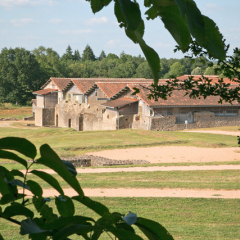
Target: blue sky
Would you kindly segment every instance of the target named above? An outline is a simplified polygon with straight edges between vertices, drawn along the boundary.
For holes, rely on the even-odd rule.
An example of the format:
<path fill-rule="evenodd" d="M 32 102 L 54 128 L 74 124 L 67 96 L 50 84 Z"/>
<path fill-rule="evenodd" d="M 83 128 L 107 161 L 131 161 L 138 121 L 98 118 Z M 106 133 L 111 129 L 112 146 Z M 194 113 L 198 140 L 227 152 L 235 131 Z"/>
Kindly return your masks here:
<path fill-rule="evenodd" d="M 61 56 L 64 52 L 69 44 L 73 50 L 78 49 L 81 54 L 86 45 L 89 44 L 97 57 L 103 49 L 107 53 L 114 53 L 118 55 L 124 50 L 127 53 L 133 55 L 142 55 L 141 50 L 137 45 L 127 38 L 123 30 L 118 27 L 117 21 L 113 11 L 113 3 L 94 15 L 91 11 L 89 2 L 82 0 L 0 0 L 0 50 L 4 47 L 10 48 L 21 47 L 31 50 L 40 46 L 50 47 L 57 51 Z M 227 41 L 231 45 L 231 49 L 235 47 L 240 47 L 240 17 L 239 13 L 240 5 L 240 0 L 195 0 L 203 14 L 208 16 L 214 20 L 217 24 Z M 147 43 L 157 51 L 160 57 L 173 58 L 179 58 L 183 57 L 183 53 L 173 53 L 173 49 L 176 44 L 172 37 L 164 27 L 160 19 L 156 19 L 153 21 L 145 21 L 145 33 L 144 38 Z M 142 13 L 144 13 L 145 8 L 141 5 Z M 139 3 L 143 5 L 143 0 L 139 0 Z M 142 18 L 146 19 L 144 14 Z"/>

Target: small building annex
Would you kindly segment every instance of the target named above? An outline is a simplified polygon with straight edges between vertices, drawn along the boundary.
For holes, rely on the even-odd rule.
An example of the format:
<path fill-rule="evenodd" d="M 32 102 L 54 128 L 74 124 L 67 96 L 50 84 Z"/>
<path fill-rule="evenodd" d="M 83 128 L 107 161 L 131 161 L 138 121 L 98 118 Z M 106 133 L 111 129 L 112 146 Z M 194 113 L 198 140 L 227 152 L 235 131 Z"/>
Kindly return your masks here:
<path fill-rule="evenodd" d="M 240 124 L 240 106 L 238 102 L 218 104 L 219 97 L 213 96 L 203 99 L 191 99 L 187 96 L 184 96 L 184 91 L 173 91 L 172 95 L 166 100 L 160 99 L 156 101 L 148 99 L 149 90 L 143 86 L 151 86 L 152 79 L 137 78 L 128 79 L 86 78 L 77 78 L 73 79 L 67 78 L 50 78 L 40 91 L 33 92 L 36 96 L 35 121 L 35 126 L 44 126 L 53 125 L 59 127 L 70 127 L 79 131 L 94 130 L 112 130 L 128 128 L 151 130 L 180 130 L 186 128 L 186 121 L 189 129 L 193 128 L 227 126 L 235 126 Z M 135 95 L 131 95 L 135 87 L 139 88 L 140 92 Z M 165 84 L 166 80 L 162 79 L 159 84 Z M 212 76 L 213 81 L 218 77 Z M 186 79 L 186 76 L 181 77 Z"/>

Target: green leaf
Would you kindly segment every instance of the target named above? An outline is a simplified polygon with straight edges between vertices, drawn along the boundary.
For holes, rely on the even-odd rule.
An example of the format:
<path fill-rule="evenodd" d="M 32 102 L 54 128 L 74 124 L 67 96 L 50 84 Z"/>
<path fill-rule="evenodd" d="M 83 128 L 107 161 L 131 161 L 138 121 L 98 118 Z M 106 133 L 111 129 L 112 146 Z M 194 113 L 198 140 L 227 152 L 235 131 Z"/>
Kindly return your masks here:
<path fill-rule="evenodd" d="M 200 44 L 204 41 L 206 33 L 205 29 L 206 25 L 205 27 L 203 16 L 198 8 L 196 4 L 193 0 L 186 0 L 186 16 L 189 28 L 192 35 Z"/>
<path fill-rule="evenodd" d="M 24 197 L 22 196 L 27 196 L 24 194 L 18 194 L 15 196 L 11 194 L 5 194 L 1 199 L 1 200 L 0 204 L 3 205 L 7 204 L 9 203 L 20 199 Z"/>
<path fill-rule="evenodd" d="M 14 216 L 22 215 L 27 217 L 32 218 L 34 217 L 34 213 L 32 211 L 20 204 L 16 204 L 6 207 L 5 211 L 3 212 L 3 216 L 6 218 L 10 218 Z"/>
<path fill-rule="evenodd" d="M 64 193 L 60 185 L 56 179 L 49 174 L 42 171 L 36 170 L 31 170 L 33 171 L 29 172 L 39 177 L 49 184 L 55 189 L 62 195 L 64 195 Z"/>
<path fill-rule="evenodd" d="M 30 180 L 28 180 L 27 183 L 28 187 L 29 185 L 30 190 L 34 195 L 39 197 L 40 198 L 42 197 L 43 191 L 41 187 L 37 182 Z"/>
<path fill-rule="evenodd" d="M 59 231 L 53 236 L 53 240 L 58 240 L 65 239 L 69 236 L 75 234 L 81 235 L 84 234 L 88 233 L 94 230 L 95 229 L 99 229 L 100 227 L 93 226 L 89 226 L 83 225 L 75 224 L 64 228 Z"/>
<path fill-rule="evenodd" d="M 124 26 L 125 28 L 127 27 L 127 23 L 123 13 L 120 5 L 118 1 L 115 1 L 114 10 L 115 15 L 118 21 L 119 24 L 120 22 L 120 27 Z"/>
<path fill-rule="evenodd" d="M 71 175 L 64 163 L 61 160 L 57 154 L 51 149 L 49 145 L 45 144 L 40 147 L 41 158 L 37 160 L 37 164 L 38 163 L 42 164 L 52 169 L 62 177 L 82 198 L 84 196 L 83 192 L 77 179 Z M 61 193 L 60 195 L 65 195 Z"/>
<path fill-rule="evenodd" d="M 127 240 L 142 240 L 144 239 L 134 233 L 130 231 L 125 231 L 127 230 L 112 227 L 108 229 L 108 231 L 115 235 L 117 238 Z"/>
<path fill-rule="evenodd" d="M 106 213 L 110 213 L 108 208 L 104 205 L 87 197 L 82 198 L 78 196 L 75 196 L 71 198 L 81 203 L 95 212 L 101 216 L 102 216 Z"/>
<path fill-rule="evenodd" d="M 1 178 L 1 175 L 0 177 L 0 191 L 1 195 L 10 194 L 8 186 L 8 183 Z"/>
<path fill-rule="evenodd" d="M 101 0 L 102 4 L 105 6 L 109 5 L 109 3 L 113 0 Z"/>
<path fill-rule="evenodd" d="M 55 198 L 55 203 L 57 207 L 59 214 L 63 217 L 69 217 L 73 216 L 75 212 L 75 208 L 71 198 L 70 198 L 66 196 L 60 196 Z"/>
<path fill-rule="evenodd" d="M 13 150 L 17 151 L 26 156 L 32 159 L 34 159 L 37 153 L 36 147 L 29 141 L 24 138 L 10 137 L 0 138 L 0 149 L 4 149 Z"/>
<path fill-rule="evenodd" d="M 186 11 L 187 11 L 186 0 L 175 0 L 175 2 L 176 2 L 178 6 L 182 16 L 185 15 Z"/>
<path fill-rule="evenodd" d="M 11 170 L 10 173 L 14 176 L 18 176 L 24 178 L 24 175 L 21 171 L 17 170 L 13 169 L 15 170 Z"/>
<path fill-rule="evenodd" d="M 142 36 L 138 33 L 140 32 L 135 31 L 136 36 L 138 40 L 140 46 L 148 62 L 150 68 L 152 72 L 154 80 L 154 83 L 157 84 L 158 82 L 158 73 L 160 70 L 160 60 L 158 55 L 153 49 L 149 47 L 141 37 Z"/>
<path fill-rule="evenodd" d="M 61 229 L 65 227 L 67 226 L 65 225 L 73 225 L 75 224 L 86 225 L 87 222 L 95 222 L 93 218 L 86 217 L 82 216 L 73 216 L 69 217 L 61 217 L 56 220 L 52 222 L 49 222 L 45 227 L 46 230 L 56 230 Z"/>
<path fill-rule="evenodd" d="M 97 229 L 99 230 L 96 230 L 93 232 L 91 240 L 98 240 L 100 236 L 103 232 L 103 230 L 101 229 Z"/>
<path fill-rule="evenodd" d="M 0 233 L 0 240 L 4 240 L 4 239 Z"/>
<path fill-rule="evenodd" d="M 76 178 L 77 173 L 76 169 L 72 163 L 68 161 L 62 160 L 63 164 L 64 163 L 68 170 L 74 178 L 75 176 Z"/>
<path fill-rule="evenodd" d="M 155 7 L 152 6 L 152 7 L 148 9 L 145 13 L 146 16 L 147 14 L 147 20 L 151 20 L 149 19 L 153 20 L 158 17 L 158 14 L 155 8 Z"/>
<path fill-rule="evenodd" d="M 129 225 L 130 225 L 134 224 L 137 220 L 137 214 L 135 214 L 131 212 L 129 212 L 129 214 L 121 218 Z"/>
<path fill-rule="evenodd" d="M 102 0 L 91 0 L 91 7 L 92 11 L 94 14 L 99 11 L 104 7 L 101 1 Z"/>
<path fill-rule="evenodd" d="M 134 31 L 130 31 L 127 29 L 125 29 L 125 32 L 128 37 L 135 43 L 138 43 L 138 41 Z M 142 20 L 137 30 L 140 34 L 141 38 L 143 37 L 144 33 L 145 26 L 144 25 L 144 21 Z"/>
<path fill-rule="evenodd" d="M 220 32 L 219 33 L 219 29 L 216 25 L 214 21 L 209 18 L 205 16 L 203 16 L 204 22 L 205 23 L 206 37 L 203 43 L 203 45 L 208 51 L 211 55 L 220 60 L 224 60 L 226 57 L 226 52 L 224 48 L 224 45 L 223 38 Z"/>
<path fill-rule="evenodd" d="M 185 52 L 188 48 L 188 47 L 191 42 L 191 37 L 187 21 L 185 16 L 181 16 L 179 9 L 177 5 L 172 5 L 170 6 L 163 6 L 159 7 L 158 12 L 158 13 L 162 20 L 164 24 L 166 29 L 167 29 L 178 44 L 183 52 Z"/>
<path fill-rule="evenodd" d="M 127 24 L 127 29 L 131 31 L 133 31 L 137 30 L 142 19 L 141 18 L 141 13 L 139 7 L 139 5 L 135 2 L 130 1 L 132 0 L 116 0 L 115 5 L 117 1 L 118 2 L 121 8 L 122 15 L 123 15 Z"/>
<path fill-rule="evenodd" d="M 28 186 L 22 182 L 23 181 L 16 179 L 14 179 L 9 182 L 7 183 L 13 186 L 20 186 L 29 190 L 30 190 L 29 186 Z"/>
<path fill-rule="evenodd" d="M 25 160 L 21 158 L 15 154 L 14 153 L 2 150 L 0 150 L 0 158 L 6 159 L 10 159 L 16 161 L 21 164 L 22 164 L 26 169 L 28 165 L 26 160 Z"/>
<path fill-rule="evenodd" d="M 46 232 L 46 230 L 41 229 L 35 222 L 35 221 L 31 219 L 27 219 L 22 221 L 21 222 L 20 234 L 23 235 L 28 234 L 39 233 Z"/>
<path fill-rule="evenodd" d="M 148 219 L 138 217 L 137 221 L 135 224 L 146 236 L 148 239 L 153 240 L 173 240 L 173 238 L 170 234 L 163 226 L 156 222 Z"/>

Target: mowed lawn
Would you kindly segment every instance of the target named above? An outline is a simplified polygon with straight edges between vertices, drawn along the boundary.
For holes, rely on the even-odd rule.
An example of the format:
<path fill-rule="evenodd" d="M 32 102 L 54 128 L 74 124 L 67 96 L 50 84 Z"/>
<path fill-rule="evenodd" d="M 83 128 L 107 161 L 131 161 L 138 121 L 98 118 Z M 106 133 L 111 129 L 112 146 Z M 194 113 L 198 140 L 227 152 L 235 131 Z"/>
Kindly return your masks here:
<path fill-rule="evenodd" d="M 204 239 L 233 240 L 240 238 L 240 199 L 218 199 L 184 198 L 93 198 L 108 206 L 112 212 L 116 211 L 127 214 L 130 210 L 139 216 L 144 217 L 157 221 L 165 226 L 175 239 L 180 240 Z M 211 134 L 182 132 L 160 132 L 136 130 L 102 131 L 82 132 L 78 132 L 72 129 L 44 128 L 28 128 L 24 129 L 20 128 L 21 123 L 16 123 L 16 128 L 0 128 L 0 137 L 10 136 L 21 137 L 25 137 L 34 143 L 39 148 L 42 144 L 47 143 L 61 156 L 74 156 L 88 152 L 119 148 L 135 147 L 144 146 L 142 147 L 168 145 L 210 147 L 218 148 L 223 147 L 238 147 L 237 138 L 233 136 Z M 76 175 L 83 188 L 117 188 L 121 187 L 148 188 L 173 188 L 204 189 L 224 189 L 229 190 L 240 189 L 240 170 L 225 170 L 221 171 L 184 171 L 162 172 L 130 172 L 82 174 Z M 0 218 L 0 232 L 6 240 L 27 239 L 27 236 L 18 236 L 19 228 L 13 223 L 8 223 Z M 75 201 L 76 213 L 85 216 L 90 216 L 97 219 L 96 214 L 87 209 Z M 30 175 L 29 178 L 35 180 L 45 188 L 50 188 L 50 185 L 44 183 L 36 177 Z M 57 175 L 52 175 L 57 179 L 64 188 L 69 186 L 62 181 Z M 14 167 L 18 168 L 19 165 L 9 164 L 8 167 Z M 107 235 L 103 235 L 102 240 L 110 239 Z M 54 206 L 54 200 L 51 200 L 50 206 Z M 76 235 L 71 239 L 79 239 Z M 53 211 L 57 213 L 56 207 Z M 32 205 L 29 205 L 32 210 Z"/>
<path fill-rule="evenodd" d="M 13 124 L 16 128 L 4 127 L 0 127 L 0 137 L 5 137 L 9 136 L 18 137 L 24 137 L 31 141 L 39 148 L 42 144 L 47 143 L 62 157 L 69 157 L 87 153 L 88 152 L 98 151 L 106 149 L 111 149 L 135 147 L 162 146 L 171 145 L 186 146 L 209 147 L 238 147 L 236 136 L 221 135 L 200 133 L 184 132 L 185 131 L 177 132 L 150 131 L 129 129 L 114 131 L 88 131 L 80 132 L 73 129 L 65 128 L 51 128 L 27 127 L 27 123 L 21 122 L 17 122 Z"/>
<path fill-rule="evenodd" d="M 173 236 L 175 240 L 191 240 L 195 239 L 200 240 L 212 239 L 217 240 L 235 240 L 239 239 L 240 233 L 240 199 L 219 199 L 169 198 L 106 198 L 92 198 L 95 200 L 99 201 L 109 207 L 111 212 L 118 212 L 126 214 L 130 211 L 136 213 L 141 217 L 149 218 L 162 224 Z M 18 235 L 19 229 L 14 223 L 7 223 L 2 219 L 0 219 L 0 231 L 5 240 L 28 239 L 27 236 L 22 236 Z M 93 217 L 94 219 L 98 219 L 98 216 L 92 211 L 87 209 L 82 205 L 74 201 L 76 209 L 76 214 Z M 99 239 L 106 240 L 112 240 L 105 234 Z M 82 239 L 75 235 L 74 235 L 70 239 Z M 49 203 L 53 208 L 54 200 Z M 55 207 L 53 212 L 58 213 Z M 33 209 L 32 204 L 30 208 Z M 137 233 L 141 233 L 138 230 Z M 143 235 L 140 235 L 145 239 Z"/>

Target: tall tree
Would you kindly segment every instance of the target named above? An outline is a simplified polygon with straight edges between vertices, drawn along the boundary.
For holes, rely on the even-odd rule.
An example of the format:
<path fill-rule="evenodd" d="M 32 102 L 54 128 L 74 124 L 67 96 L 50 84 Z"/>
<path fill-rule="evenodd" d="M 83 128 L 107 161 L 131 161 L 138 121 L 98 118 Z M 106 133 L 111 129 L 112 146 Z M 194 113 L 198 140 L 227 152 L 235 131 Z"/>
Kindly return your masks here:
<path fill-rule="evenodd" d="M 203 75 L 203 70 L 199 67 L 197 67 L 194 69 L 193 70 L 191 73 L 191 75 Z"/>
<path fill-rule="evenodd" d="M 82 61 L 88 61 L 86 60 L 95 61 L 96 59 L 96 58 L 93 52 L 93 51 L 89 45 L 87 45 L 84 50 L 82 56 Z"/>
<path fill-rule="evenodd" d="M 78 61 L 82 60 L 81 59 L 81 58 L 80 54 L 78 50 L 75 50 L 73 56 L 73 60 Z"/>
<path fill-rule="evenodd" d="M 175 62 L 175 63 L 171 65 L 170 70 L 167 74 L 165 74 L 164 78 L 178 77 L 184 74 L 186 74 L 186 70 L 184 66 L 179 62 Z"/>
<path fill-rule="evenodd" d="M 3 48 L 0 54 L 0 102 L 7 102 L 24 104 L 29 103 L 32 98 L 32 92 L 37 90 L 44 84 L 46 80 L 43 76 L 40 65 L 33 54 L 29 51 L 23 48 L 19 48 L 11 49 Z"/>
<path fill-rule="evenodd" d="M 61 58 L 61 60 L 65 61 L 69 60 L 73 60 L 73 55 L 72 48 L 70 46 L 69 44 L 66 50 L 66 51 Z"/>
<path fill-rule="evenodd" d="M 100 53 L 99 59 L 100 61 L 105 58 L 106 58 L 106 55 L 104 51 L 102 49 L 101 55 Z"/>

